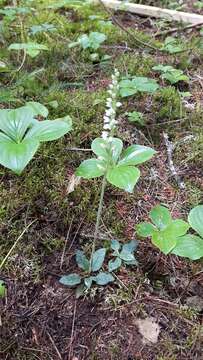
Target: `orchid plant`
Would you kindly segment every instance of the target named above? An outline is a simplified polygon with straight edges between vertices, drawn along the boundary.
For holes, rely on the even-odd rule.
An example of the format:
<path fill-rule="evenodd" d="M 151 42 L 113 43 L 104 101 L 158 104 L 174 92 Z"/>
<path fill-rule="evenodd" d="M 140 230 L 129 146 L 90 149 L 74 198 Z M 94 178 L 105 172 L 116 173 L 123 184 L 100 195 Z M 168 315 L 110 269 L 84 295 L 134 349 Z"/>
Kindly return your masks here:
<path fill-rule="evenodd" d="M 76 171 L 76 175 L 85 179 L 89 179 L 102 177 L 101 191 L 98 209 L 91 255 L 88 268 L 89 275 L 94 267 L 93 265 L 96 253 L 97 260 L 101 263 L 100 271 L 103 264 L 104 256 L 104 251 L 95 250 L 97 241 L 101 217 L 105 190 L 107 183 L 115 186 L 130 193 L 132 193 L 137 182 L 140 176 L 140 171 L 137 166 L 138 165 L 150 159 L 155 153 L 153 149 L 149 147 L 138 145 L 132 145 L 123 150 L 123 143 L 121 139 L 114 137 L 114 136 L 118 122 L 116 118 L 116 113 L 121 104 L 118 100 L 119 90 L 119 73 L 117 69 L 112 76 L 112 82 L 109 86 L 108 92 L 109 96 L 106 101 L 106 109 L 103 120 L 104 120 L 103 129 L 101 137 L 94 139 L 91 145 L 91 148 L 96 157 L 83 161 Z M 60 281 L 65 285 L 67 285 L 67 276 L 63 277 Z M 71 282 L 71 286 L 78 285 L 78 278 L 77 279 L 77 283 Z M 98 259 L 98 253 L 103 255 L 102 259 Z M 107 280 L 110 280 L 109 275 Z"/>

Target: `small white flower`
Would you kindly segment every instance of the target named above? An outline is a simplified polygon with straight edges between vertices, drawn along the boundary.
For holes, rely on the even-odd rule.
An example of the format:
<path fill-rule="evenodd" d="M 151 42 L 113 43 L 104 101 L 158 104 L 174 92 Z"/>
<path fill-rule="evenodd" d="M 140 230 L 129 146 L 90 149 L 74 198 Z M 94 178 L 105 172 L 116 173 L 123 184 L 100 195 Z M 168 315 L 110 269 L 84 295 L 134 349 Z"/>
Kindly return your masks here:
<path fill-rule="evenodd" d="M 121 107 L 122 105 L 122 103 L 118 102 L 116 104 L 117 107 Z"/>
<path fill-rule="evenodd" d="M 105 140 L 107 140 L 108 136 L 108 132 L 107 131 L 103 131 L 102 134 L 102 138 Z"/>
<path fill-rule="evenodd" d="M 103 129 L 106 130 L 111 130 L 111 125 L 109 124 L 104 124 Z"/>

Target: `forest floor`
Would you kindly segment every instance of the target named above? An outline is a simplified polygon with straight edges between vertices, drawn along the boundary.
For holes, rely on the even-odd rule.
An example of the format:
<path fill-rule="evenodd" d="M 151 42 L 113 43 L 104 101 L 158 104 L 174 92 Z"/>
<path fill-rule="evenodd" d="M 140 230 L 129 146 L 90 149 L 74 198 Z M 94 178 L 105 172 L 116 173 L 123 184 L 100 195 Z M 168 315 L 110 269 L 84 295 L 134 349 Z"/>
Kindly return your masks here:
<path fill-rule="evenodd" d="M 203 184 L 202 168 L 203 156 L 203 60 L 203 39 L 200 28 L 185 30 L 182 25 L 167 21 L 141 17 L 124 12 L 109 13 L 101 7 L 84 6 L 80 8 L 61 6 L 58 1 L 56 8 L 48 8 L 54 1 L 37 1 L 31 2 L 19 1 L 19 6 L 32 7 L 36 10 L 31 13 L 22 13 L 11 19 L 8 14 L 0 14 L 0 60 L 15 70 L 21 65 L 22 55 L 8 50 L 9 44 L 21 42 L 22 37 L 47 45 L 49 49 L 33 59 L 28 56 L 20 71 L 0 73 L 1 90 L 0 94 L 1 108 L 11 108 L 21 106 L 27 101 L 38 101 L 48 106 L 50 111 L 50 119 L 70 115 L 73 120 L 73 131 L 62 139 L 42 146 L 40 150 L 20 177 L 1 167 L 0 172 L 0 260 L 2 261 L 15 241 L 29 223 L 34 222 L 23 236 L 2 269 L 1 276 L 7 287 L 6 298 L 0 298 L 0 359 L 5 360 L 179 360 L 198 360 L 202 359 L 203 333 L 202 323 L 203 282 L 202 261 L 192 261 L 172 255 L 164 256 L 151 244 L 150 239 L 137 238 L 134 225 L 148 219 L 148 213 L 154 205 L 162 203 L 170 209 L 174 218 L 179 217 L 186 219 L 189 209 L 202 202 Z M 90 153 L 74 149 L 89 149 L 93 139 L 101 135 L 108 86 L 115 66 L 122 76 L 143 76 L 156 79 L 161 87 L 155 94 L 138 94 L 120 99 L 123 106 L 119 109 L 117 134 L 127 146 L 136 143 L 153 147 L 157 152 L 156 156 L 141 168 L 142 176 L 132 195 L 108 185 L 105 195 L 100 236 L 106 239 L 118 238 L 124 243 L 134 238 L 140 241 L 136 256 L 140 266 L 121 268 L 117 274 L 120 282 L 104 287 L 95 287 L 84 297 L 76 299 L 74 290 L 62 286 L 58 281 L 61 275 L 77 271 L 74 258 L 76 249 L 81 248 L 88 250 L 93 236 L 100 189 L 100 180 L 81 180 L 72 193 L 70 187 L 75 169 Z M 106 34 L 107 39 L 98 51 L 100 59 L 105 55 L 110 55 L 106 61 L 91 61 L 89 50 L 68 47 L 80 34 L 96 31 Z M 181 81 L 172 85 L 151 68 L 159 64 L 170 65 L 182 70 L 189 78 L 188 82 Z M 164 133 L 168 135 L 171 142 L 176 145 L 173 154 L 173 160 L 179 175 L 185 185 L 184 189 L 180 188 L 173 176 L 169 165 Z M 167 36 L 174 36 L 182 50 L 172 54 L 160 50 Z M 144 114 L 145 126 L 129 122 L 125 112 L 135 110 Z M 54 25 L 56 31 L 39 32 L 34 35 L 29 32 L 30 27 L 45 23 Z M 148 319 L 147 328 L 152 337 L 150 342 L 141 333 L 138 322 Z M 189 1 L 183 10 L 201 13 L 195 2 Z M 0 10 L 12 2 L 0 1 Z M 166 32 L 178 26 L 179 30 L 171 34 Z"/>

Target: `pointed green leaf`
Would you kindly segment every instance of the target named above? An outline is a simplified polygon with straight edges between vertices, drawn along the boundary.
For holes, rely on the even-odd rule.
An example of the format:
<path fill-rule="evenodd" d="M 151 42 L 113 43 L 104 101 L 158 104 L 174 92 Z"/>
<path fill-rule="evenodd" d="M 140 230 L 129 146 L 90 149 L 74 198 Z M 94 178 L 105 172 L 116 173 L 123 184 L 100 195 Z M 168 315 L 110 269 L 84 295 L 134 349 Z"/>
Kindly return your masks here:
<path fill-rule="evenodd" d="M 197 260 L 203 257 L 203 239 L 195 235 L 191 235 L 190 234 L 183 236 L 178 238 L 178 239 L 177 243 L 175 247 L 172 251 L 173 254 L 183 257 L 186 257 L 192 260 Z"/>
<path fill-rule="evenodd" d="M 149 147 L 137 145 L 132 145 L 126 149 L 122 154 L 122 157 L 118 164 L 119 165 L 135 165 L 140 164 L 152 158 L 152 157 L 156 152 L 156 151 Z"/>
<path fill-rule="evenodd" d="M 203 205 L 199 205 L 197 206 L 191 210 L 189 214 L 188 219 L 189 222 L 191 227 L 203 238 Z"/>
<path fill-rule="evenodd" d="M 90 266 L 90 264 L 83 251 L 78 250 L 76 253 L 76 261 L 78 266 L 85 271 L 88 271 Z"/>
<path fill-rule="evenodd" d="M 107 171 L 107 179 L 111 184 L 116 186 L 128 192 L 133 192 L 134 187 L 138 180 L 140 176 L 140 172 L 137 168 L 129 166 L 115 166 L 115 167 Z"/>
<path fill-rule="evenodd" d="M 98 177 L 103 176 L 106 170 L 106 165 L 103 161 L 96 159 L 89 159 L 84 161 L 83 161 L 77 169 L 76 171 L 76 175 L 79 176 L 84 177 L 82 178 L 89 179 Z"/>
<path fill-rule="evenodd" d="M 136 228 L 137 230 L 138 235 L 144 237 L 148 237 L 152 235 L 155 230 L 156 232 L 156 230 L 155 226 L 150 223 L 146 222 L 145 222 L 138 224 Z"/>
<path fill-rule="evenodd" d="M 43 142 L 55 140 L 61 137 L 71 130 L 71 126 L 72 125 L 70 125 L 64 121 L 56 120 L 46 120 L 42 121 L 38 121 L 35 126 L 32 127 L 28 132 L 25 137 L 25 139 L 36 139 L 41 142 Z"/>
<path fill-rule="evenodd" d="M 33 114 L 33 116 L 40 115 L 44 117 L 45 118 L 47 117 L 49 112 L 48 110 L 45 106 L 38 102 L 27 102 L 26 105 L 26 107 L 30 108 Z"/>
<path fill-rule="evenodd" d="M 94 281 L 95 280 L 98 285 L 107 285 L 109 283 L 114 282 L 114 277 L 109 273 L 105 272 L 101 272 L 95 277 Z"/>
<path fill-rule="evenodd" d="M 11 170 L 15 173 L 19 175 L 20 175 L 26 166 L 32 158 L 37 150 L 39 146 L 39 141 L 34 139 L 26 140 L 20 143 L 16 143 L 0 133 L 0 164 Z"/>
<path fill-rule="evenodd" d="M 67 275 L 62 276 L 59 281 L 61 284 L 71 287 L 73 287 L 81 283 L 81 278 L 78 274 L 74 273 L 73 274 Z"/>
<path fill-rule="evenodd" d="M 161 230 L 165 229 L 171 222 L 172 220 L 171 215 L 169 211 L 166 207 L 159 205 L 157 205 L 151 210 L 149 214 L 151 219 L 156 226 Z"/>
<path fill-rule="evenodd" d="M 122 265 L 122 260 L 118 257 L 114 260 L 110 260 L 108 263 L 108 271 L 111 272 L 117 270 L 119 267 L 120 269 L 121 263 Z"/>
<path fill-rule="evenodd" d="M 97 271 L 102 267 L 105 257 L 106 253 L 106 249 L 105 248 L 101 248 L 94 252 L 92 259 L 91 268 L 93 272 Z"/>

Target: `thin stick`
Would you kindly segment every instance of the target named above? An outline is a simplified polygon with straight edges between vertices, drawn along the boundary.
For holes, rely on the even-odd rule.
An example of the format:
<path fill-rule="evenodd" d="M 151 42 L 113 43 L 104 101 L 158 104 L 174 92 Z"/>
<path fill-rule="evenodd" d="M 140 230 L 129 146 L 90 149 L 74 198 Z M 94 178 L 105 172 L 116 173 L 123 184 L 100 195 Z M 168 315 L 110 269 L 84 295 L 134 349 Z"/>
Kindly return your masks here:
<path fill-rule="evenodd" d="M 60 269 L 62 270 L 64 259 L 66 249 L 67 243 L 69 239 L 70 232 L 72 227 L 73 219 L 75 217 L 72 217 L 70 225 L 68 229 L 68 231 L 66 237 L 64 246 L 61 258 L 60 265 Z"/>
<path fill-rule="evenodd" d="M 62 357 L 57 347 L 56 346 L 56 345 L 53 339 L 49 333 L 48 331 L 47 333 L 49 338 L 58 356 L 60 360 L 62 360 Z"/>
<path fill-rule="evenodd" d="M 68 360 L 72 359 L 71 358 L 72 352 L 72 347 L 74 332 L 75 323 L 76 313 L 76 309 L 77 301 L 75 301 L 74 310 L 73 317 L 72 326 L 71 333 L 71 337 L 69 347 L 70 345 Z"/>
<path fill-rule="evenodd" d="M 24 234 L 33 223 L 37 221 L 37 219 L 33 220 L 30 224 L 29 223 L 19 236 L 9 251 L 3 260 L 0 265 L 0 271 L 4 265 L 6 261 L 9 257 L 12 252 L 18 243 L 21 238 L 22 238 Z"/>
<path fill-rule="evenodd" d="M 169 167 L 173 177 L 174 177 L 180 189 L 185 189 L 185 185 L 183 181 L 181 181 L 181 180 L 174 165 L 172 156 L 173 158 L 174 144 L 168 140 L 170 139 L 169 138 L 167 133 L 163 132 L 163 136 L 167 150 L 168 160 Z"/>
<path fill-rule="evenodd" d="M 163 31 L 158 32 L 153 36 L 156 37 L 163 36 L 174 33 L 175 32 L 181 32 L 191 29 L 195 28 L 199 28 L 203 26 L 203 21 L 202 23 L 192 24 L 182 27 L 177 27 Z"/>

